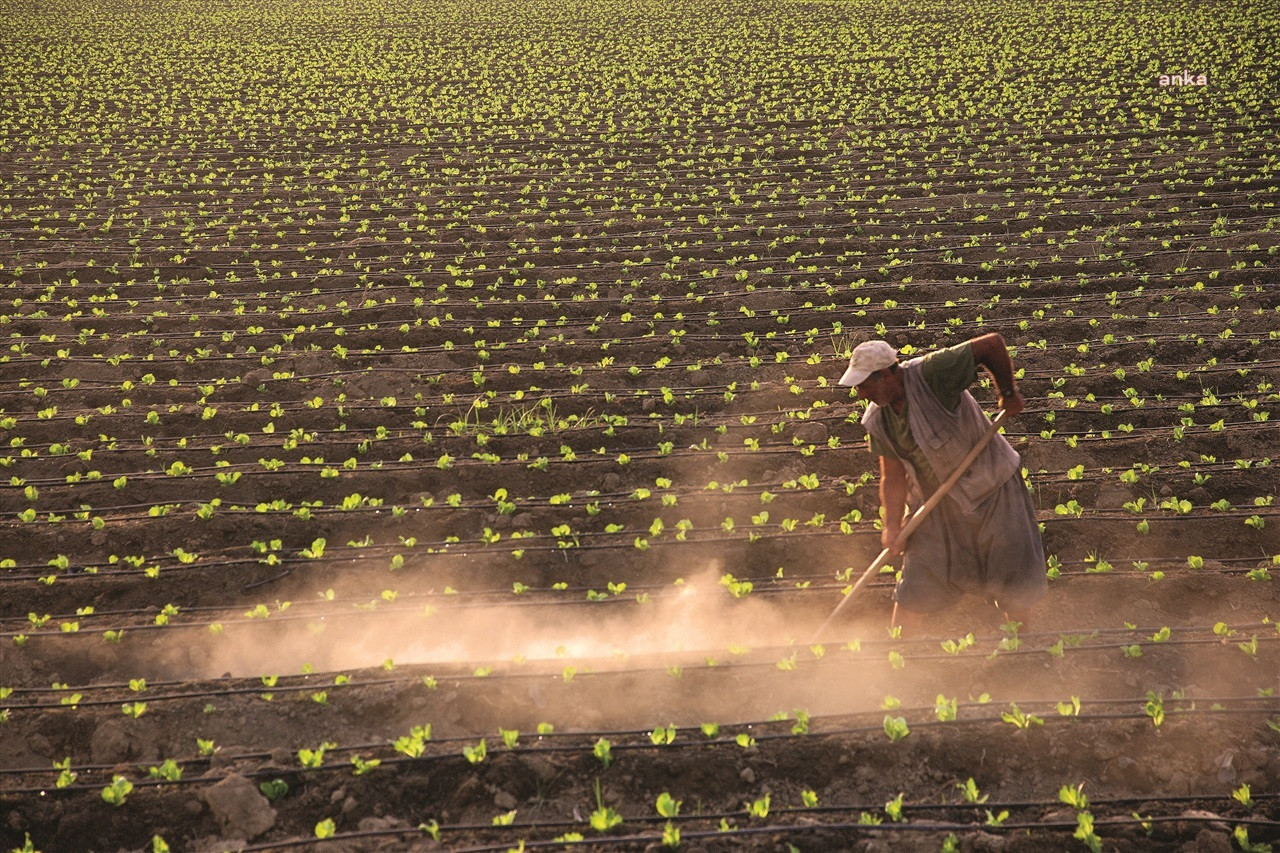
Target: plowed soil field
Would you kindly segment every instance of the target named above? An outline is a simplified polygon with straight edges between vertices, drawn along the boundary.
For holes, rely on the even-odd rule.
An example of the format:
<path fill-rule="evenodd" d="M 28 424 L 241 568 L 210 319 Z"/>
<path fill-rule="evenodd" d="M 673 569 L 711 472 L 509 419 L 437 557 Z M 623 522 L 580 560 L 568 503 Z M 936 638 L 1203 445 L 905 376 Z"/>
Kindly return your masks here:
<path fill-rule="evenodd" d="M 0 840 L 5 850 L 523 850 L 1265 850 L 1280 839 L 1280 516 L 1276 504 L 1280 317 L 1276 9 L 1260 3 L 1059 2 L 743 2 L 257 0 L 153 3 L 0 0 L 0 299 Z M 880 548 L 877 477 L 852 393 L 836 384 L 854 344 L 881 337 L 910 356 L 995 331 L 1009 343 L 1028 408 L 1005 426 L 1042 523 L 1050 590 L 1024 625 L 1004 625 L 988 601 L 968 600 L 911 637 L 887 631 L 895 568 L 890 566 L 818 630 Z M 994 411 L 986 375 L 973 392 Z"/>

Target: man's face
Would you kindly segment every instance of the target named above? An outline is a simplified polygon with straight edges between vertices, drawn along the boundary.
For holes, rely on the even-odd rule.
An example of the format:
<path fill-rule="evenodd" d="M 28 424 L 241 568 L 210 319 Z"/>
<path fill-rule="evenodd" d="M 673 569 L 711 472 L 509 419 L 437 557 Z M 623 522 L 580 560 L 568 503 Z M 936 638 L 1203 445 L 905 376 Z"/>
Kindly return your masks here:
<path fill-rule="evenodd" d="M 888 369 L 881 369 L 870 374 L 863 382 L 856 385 L 855 389 L 859 399 L 867 400 L 881 406 L 889 405 L 891 401 L 892 378 Z"/>

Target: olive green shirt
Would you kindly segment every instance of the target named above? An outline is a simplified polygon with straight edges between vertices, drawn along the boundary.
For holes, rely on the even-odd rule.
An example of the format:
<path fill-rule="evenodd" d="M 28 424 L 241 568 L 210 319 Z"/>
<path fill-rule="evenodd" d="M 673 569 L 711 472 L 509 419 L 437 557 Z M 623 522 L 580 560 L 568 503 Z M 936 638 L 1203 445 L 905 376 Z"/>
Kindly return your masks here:
<path fill-rule="evenodd" d="M 977 368 L 970 344 L 966 342 L 927 354 L 921 363 L 921 376 L 940 402 L 949 410 L 955 411 L 964 391 L 977 380 Z M 909 462 L 917 473 L 919 484 L 926 498 L 938 489 L 940 482 L 912 434 L 909 426 L 907 401 L 904 397 L 901 415 L 890 406 L 883 407 L 884 426 L 896 455 Z M 869 435 L 871 453 L 877 456 L 886 456 L 885 448 L 873 437 Z"/>

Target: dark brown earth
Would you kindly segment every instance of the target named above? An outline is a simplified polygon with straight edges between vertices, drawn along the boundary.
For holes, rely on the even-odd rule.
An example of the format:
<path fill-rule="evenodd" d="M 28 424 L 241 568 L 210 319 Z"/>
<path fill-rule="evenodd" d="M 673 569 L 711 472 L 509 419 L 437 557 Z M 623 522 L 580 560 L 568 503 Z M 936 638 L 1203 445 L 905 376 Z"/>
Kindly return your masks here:
<path fill-rule="evenodd" d="M 253 4 L 8 10 L 11 110 L 0 118 L 0 335 L 0 845 L 7 850 L 457 849 L 610 848 L 722 850 L 1218 851 L 1280 841 L 1280 514 L 1275 505 L 1279 382 L 1274 69 L 1249 11 L 1169 10 L 1166 4 L 918 6 L 754 2 L 738 7 L 592 5 Z M 926 636 L 890 637 L 891 566 L 820 635 L 815 632 L 879 549 L 877 478 L 851 394 L 834 384 L 854 344 L 878 335 L 910 355 L 995 330 L 1010 344 L 1028 408 L 1007 427 L 1042 524 L 1051 583 L 1025 626 L 1002 626 L 994 606 L 974 598 L 934 619 Z M 1158 91 L 1135 55 L 1205 63 L 1211 90 Z M 681 802 L 678 816 L 660 815 L 662 793 Z"/>

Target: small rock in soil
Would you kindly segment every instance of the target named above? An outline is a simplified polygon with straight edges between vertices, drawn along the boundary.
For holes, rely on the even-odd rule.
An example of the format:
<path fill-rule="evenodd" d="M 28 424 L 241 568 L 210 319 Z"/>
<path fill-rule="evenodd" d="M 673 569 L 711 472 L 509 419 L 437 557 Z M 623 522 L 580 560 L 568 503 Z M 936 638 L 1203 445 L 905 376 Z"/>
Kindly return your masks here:
<path fill-rule="evenodd" d="M 795 431 L 795 437 L 806 443 L 818 445 L 826 443 L 828 438 L 828 431 L 825 424 L 809 422 L 801 425 Z"/>
<path fill-rule="evenodd" d="M 744 767 L 739 775 L 742 780 L 748 784 L 754 784 L 756 781 L 756 775 L 754 771 L 751 767 Z"/>
<path fill-rule="evenodd" d="M 508 811 L 517 808 L 518 803 L 515 797 L 505 790 L 499 790 L 494 796 L 494 803 L 496 807 Z"/>
<path fill-rule="evenodd" d="M 971 849 L 977 853 L 998 853 L 1005 850 L 1008 845 L 1008 841 L 1005 837 L 983 832 L 975 832 L 971 839 Z"/>
<path fill-rule="evenodd" d="M 1108 777 L 1116 783 L 1128 786 L 1140 786 L 1147 777 L 1140 764 L 1134 759 L 1128 756 L 1120 756 L 1110 766 L 1108 770 Z"/>
<path fill-rule="evenodd" d="M 203 796 L 221 827 L 224 836 L 242 838 L 251 840 L 263 834 L 275 824 L 276 813 L 254 783 L 238 775 L 231 775 L 209 788 Z"/>
<path fill-rule="evenodd" d="M 239 847 L 231 844 L 229 839 L 224 839 L 214 836 L 208 836 L 192 840 L 188 848 L 193 853 L 225 853 L 229 850 L 235 850 Z"/>
<path fill-rule="evenodd" d="M 1184 772 L 1178 771 L 1172 774 L 1168 784 L 1168 791 L 1173 794 L 1179 796 L 1185 796 L 1190 794 L 1193 789 L 1193 783 L 1191 778 Z"/>
<path fill-rule="evenodd" d="M 51 758 L 53 754 L 53 747 L 48 738 L 40 734 L 35 734 L 28 739 L 27 744 L 30 751 L 36 755 L 47 758 Z"/>
<path fill-rule="evenodd" d="M 98 726 L 91 737 L 91 759 L 94 764 L 113 764 L 127 760 L 130 754 L 131 746 L 131 738 L 121 725 L 113 720 L 107 720 Z"/>
<path fill-rule="evenodd" d="M 468 776 L 458 786 L 455 793 L 455 800 L 464 804 L 472 801 L 479 797 L 482 793 L 482 788 L 481 784 L 477 778 L 473 776 Z"/>
<path fill-rule="evenodd" d="M 398 818 L 392 816 L 380 817 L 370 816 L 360 820 L 357 826 L 358 830 L 362 832 L 382 832 L 407 826 L 406 822 Z"/>
<path fill-rule="evenodd" d="M 1202 821 L 1209 820 L 1215 821 L 1208 829 L 1226 832 L 1229 828 L 1226 822 L 1221 815 L 1202 809 L 1187 809 L 1181 813 L 1181 817 Z"/>
<path fill-rule="evenodd" d="M 272 372 L 264 369 L 250 370 L 243 374 L 240 381 L 244 385 L 251 388 L 257 388 L 258 385 L 263 384 L 273 379 Z"/>
<path fill-rule="evenodd" d="M 1185 843 L 1181 849 L 1190 853 L 1229 853 L 1234 849 L 1231 838 L 1227 833 L 1206 828 L 1198 833 L 1194 841 Z"/>
<path fill-rule="evenodd" d="M 521 758 L 520 763 L 528 774 L 542 782 L 548 782 L 555 778 L 557 771 L 555 765 L 544 757 L 538 756 L 529 756 Z"/>

